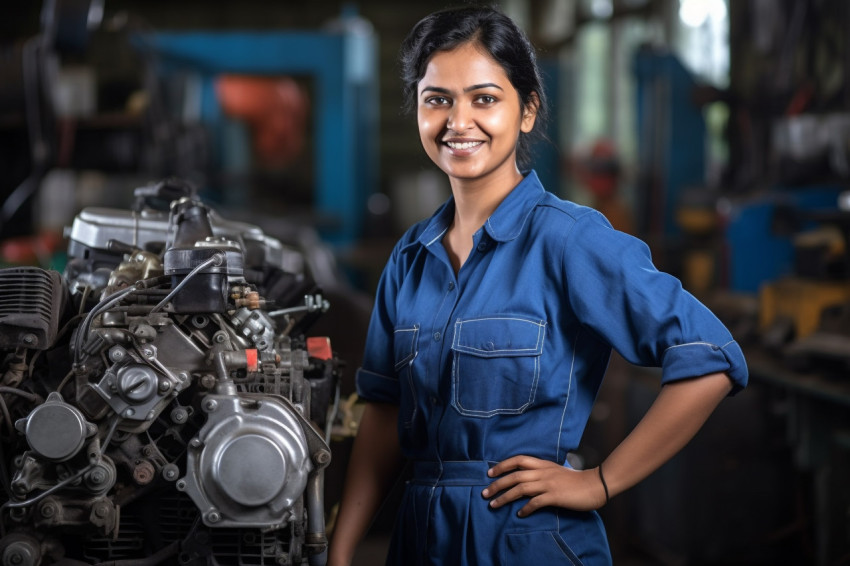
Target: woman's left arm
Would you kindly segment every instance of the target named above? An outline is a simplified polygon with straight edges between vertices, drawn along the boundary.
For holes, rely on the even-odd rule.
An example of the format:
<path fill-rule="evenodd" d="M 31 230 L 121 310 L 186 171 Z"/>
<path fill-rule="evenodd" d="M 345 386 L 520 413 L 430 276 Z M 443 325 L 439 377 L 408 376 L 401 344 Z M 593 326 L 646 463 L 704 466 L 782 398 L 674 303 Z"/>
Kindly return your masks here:
<path fill-rule="evenodd" d="M 490 477 L 499 477 L 481 493 L 486 498 L 494 496 L 490 501 L 491 507 L 497 508 L 524 497 L 530 499 L 517 514 L 525 516 L 544 506 L 555 506 L 578 510 L 590 510 L 600 508 L 607 502 L 606 495 L 612 497 L 634 486 L 661 466 L 685 446 L 699 430 L 719 403 L 729 394 L 733 386 L 726 373 L 717 373 L 695 378 L 665 384 L 651 407 L 630 434 L 618 445 L 601 465 L 604 472 L 605 487 L 598 468 L 586 470 L 573 470 L 556 463 L 527 456 L 516 456 L 500 462 L 489 471 Z"/>

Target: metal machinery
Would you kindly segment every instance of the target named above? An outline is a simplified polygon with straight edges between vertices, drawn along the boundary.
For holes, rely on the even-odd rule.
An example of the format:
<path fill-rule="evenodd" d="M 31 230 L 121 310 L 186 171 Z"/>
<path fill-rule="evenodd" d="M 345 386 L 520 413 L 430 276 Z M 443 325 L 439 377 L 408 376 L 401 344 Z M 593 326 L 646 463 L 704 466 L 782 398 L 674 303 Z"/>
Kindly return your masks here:
<path fill-rule="evenodd" d="M 53 564 L 325 564 L 323 472 L 331 457 L 328 441 L 338 380 L 338 363 L 327 338 L 305 337 L 306 328 L 330 306 L 304 272 L 304 257 L 251 225 L 224 220 L 196 198 L 189 185 L 172 180 L 137 189 L 134 210 L 91 208 L 81 211 L 69 231 L 69 261 L 64 274 L 35 267 L 0 269 L 0 376 L 0 477 L 4 502 L 0 508 L 0 558 L 5 566 Z"/>

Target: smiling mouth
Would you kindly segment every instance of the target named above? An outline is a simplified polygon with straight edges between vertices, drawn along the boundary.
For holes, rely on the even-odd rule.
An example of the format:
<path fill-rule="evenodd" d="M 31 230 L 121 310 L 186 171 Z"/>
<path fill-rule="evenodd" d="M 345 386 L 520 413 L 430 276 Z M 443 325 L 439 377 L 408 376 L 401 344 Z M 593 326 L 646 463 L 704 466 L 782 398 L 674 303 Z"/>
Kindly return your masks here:
<path fill-rule="evenodd" d="M 448 147 L 454 150 L 465 150 L 472 149 L 482 144 L 484 141 L 456 142 L 449 141 L 445 142 Z"/>

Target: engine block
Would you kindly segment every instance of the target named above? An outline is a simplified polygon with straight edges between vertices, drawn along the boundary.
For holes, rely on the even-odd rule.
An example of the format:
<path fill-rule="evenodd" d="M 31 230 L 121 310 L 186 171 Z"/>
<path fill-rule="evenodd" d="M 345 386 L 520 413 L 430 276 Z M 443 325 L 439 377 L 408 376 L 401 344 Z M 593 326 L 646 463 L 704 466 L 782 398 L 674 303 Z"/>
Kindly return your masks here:
<path fill-rule="evenodd" d="M 133 210 L 88 209 L 80 212 L 69 232 L 69 261 L 63 274 L 34 267 L 0 269 L 0 374 L 0 482 L 3 486 L 0 550 L 3 566 L 35 566 L 54 563 L 213 564 L 325 564 L 327 541 L 324 530 L 323 472 L 332 457 L 328 441 L 334 416 L 332 399 L 338 398 L 339 360 L 326 348 L 327 338 L 306 336 L 309 324 L 330 307 L 304 269 L 298 250 L 290 248 L 251 225 L 223 220 L 184 183 L 171 180 L 138 189 Z"/>

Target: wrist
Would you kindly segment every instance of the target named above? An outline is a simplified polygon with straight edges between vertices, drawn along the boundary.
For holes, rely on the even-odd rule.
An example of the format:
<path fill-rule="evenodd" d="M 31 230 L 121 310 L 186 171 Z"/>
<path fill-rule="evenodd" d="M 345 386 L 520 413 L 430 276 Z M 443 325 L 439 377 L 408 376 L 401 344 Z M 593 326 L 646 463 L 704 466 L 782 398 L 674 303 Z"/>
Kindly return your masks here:
<path fill-rule="evenodd" d="M 603 492 L 604 496 L 604 500 L 601 506 L 607 505 L 610 501 L 610 494 L 609 490 L 603 471 L 602 463 L 600 463 L 597 468 L 598 476 Z"/>

